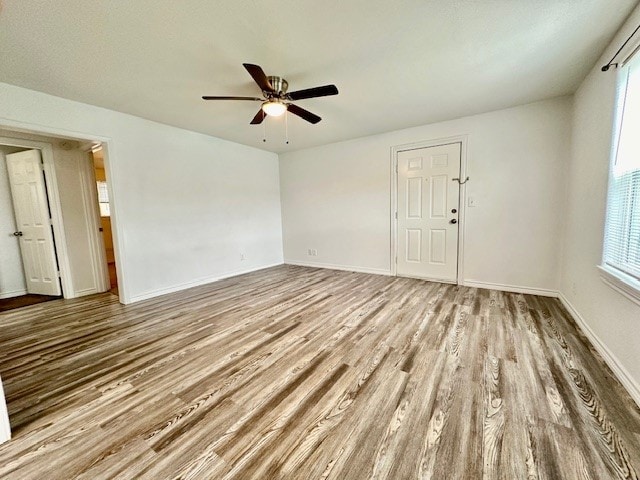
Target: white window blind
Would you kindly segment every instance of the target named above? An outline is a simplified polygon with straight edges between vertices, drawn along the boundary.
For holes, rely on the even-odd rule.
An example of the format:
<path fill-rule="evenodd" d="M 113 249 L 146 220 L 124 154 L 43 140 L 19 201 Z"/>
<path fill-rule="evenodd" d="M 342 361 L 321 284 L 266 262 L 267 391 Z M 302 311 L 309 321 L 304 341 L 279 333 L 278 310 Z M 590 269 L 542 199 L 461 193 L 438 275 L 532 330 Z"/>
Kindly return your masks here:
<path fill-rule="evenodd" d="M 640 280 L 640 55 L 636 55 L 621 71 L 618 92 L 618 104 L 617 127 L 614 139 L 613 155 L 610 175 L 603 258 L 604 266 L 627 275 L 636 280 Z"/>
<path fill-rule="evenodd" d="M 106 181 L 97 181 L 98 202 L 103 203 L 109 203 L 108 189 Z"/>
<path fill-rule="evenodd" d="M 110 217 L 110 209 L 109 202 L 108 189 L 106 181 L 97 181 L 98 203 L 99 201 L 100 215 L 102 217 Z"/>

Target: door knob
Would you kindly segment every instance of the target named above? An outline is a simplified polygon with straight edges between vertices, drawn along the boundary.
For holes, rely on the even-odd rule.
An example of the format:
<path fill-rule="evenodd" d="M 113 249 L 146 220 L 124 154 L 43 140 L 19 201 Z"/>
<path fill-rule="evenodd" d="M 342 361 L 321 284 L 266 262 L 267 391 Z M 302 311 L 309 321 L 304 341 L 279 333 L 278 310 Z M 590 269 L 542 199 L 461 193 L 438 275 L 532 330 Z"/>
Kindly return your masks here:
<path fill-rule="evenodd" d="M 450 222 L 452 224 L 456 224 L 457 222 L 457 220 L 455 219 L 451 219 Z"/>
<path fill-rule="evenodd" d="M 17 237 L 19 237 L 23 236 L 23 232 L 21 231 L 15 231 L 17 232 L 13 232 L 13 235 Z"/>

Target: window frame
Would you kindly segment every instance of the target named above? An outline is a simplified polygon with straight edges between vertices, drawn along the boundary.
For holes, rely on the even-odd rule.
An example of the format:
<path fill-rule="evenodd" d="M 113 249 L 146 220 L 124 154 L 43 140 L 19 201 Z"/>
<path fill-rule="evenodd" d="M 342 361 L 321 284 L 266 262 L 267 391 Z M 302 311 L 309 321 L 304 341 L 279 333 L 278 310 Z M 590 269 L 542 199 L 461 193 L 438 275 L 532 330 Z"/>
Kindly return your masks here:
<path fill-rule="evenodd" d="M 613 289 L 639 305 L 640 305 L 640 279 L 625 272 L 606 262 L 607 231 L 611 191 L 613 187 L 613 171 L 616 164 L 622 129 L 622 123 L 628 87 L 629 70 L 627 66 L 632 62 L 640 62 L 640 55 L 633 55 L 627 59 L 619 70 L 616 80 L 616 94 L 612 140 L 609 162 L 607 197 L 605 212 L 605 221 L 603 235 L 602 255 L 601 262 L 598 266 L 600 276 L 603 282 Z"/>

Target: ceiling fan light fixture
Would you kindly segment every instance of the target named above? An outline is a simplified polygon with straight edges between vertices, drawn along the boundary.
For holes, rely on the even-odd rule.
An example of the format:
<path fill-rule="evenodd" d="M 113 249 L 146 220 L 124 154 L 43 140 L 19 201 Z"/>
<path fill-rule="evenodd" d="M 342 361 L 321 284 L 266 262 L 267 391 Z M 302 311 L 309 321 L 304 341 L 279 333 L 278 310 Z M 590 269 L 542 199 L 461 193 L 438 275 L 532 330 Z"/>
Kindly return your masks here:
<path fill-rule="evenodd" d="M 262 109 L 266 115 L 277 117 L 275 116 L 280 116 L 285 113 L 287 109 L 286 105 L 280 101 L 271 100 L 264 103 L 263 102 Z"/>

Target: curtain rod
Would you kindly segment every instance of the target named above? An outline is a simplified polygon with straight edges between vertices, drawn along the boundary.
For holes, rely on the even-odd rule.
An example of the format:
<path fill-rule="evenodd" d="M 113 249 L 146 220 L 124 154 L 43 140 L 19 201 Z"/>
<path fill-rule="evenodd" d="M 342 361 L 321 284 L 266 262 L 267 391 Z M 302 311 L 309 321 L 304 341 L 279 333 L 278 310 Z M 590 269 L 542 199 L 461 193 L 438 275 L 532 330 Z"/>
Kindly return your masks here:
<path fill-rule="evenodd" d="M 609 62 L 600 69 L 604 72 L 605 72 L 609 70 L 611 66 L 615 65 L 615 66 L 619 65 L 616 63 L 614 64 L 613 62 L 627 44 L 631 39 L 640 29 L 640 25 L 639 24 L 636 28 L 626 40 L 613 56 Z"/>

